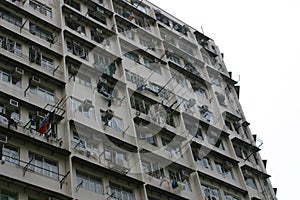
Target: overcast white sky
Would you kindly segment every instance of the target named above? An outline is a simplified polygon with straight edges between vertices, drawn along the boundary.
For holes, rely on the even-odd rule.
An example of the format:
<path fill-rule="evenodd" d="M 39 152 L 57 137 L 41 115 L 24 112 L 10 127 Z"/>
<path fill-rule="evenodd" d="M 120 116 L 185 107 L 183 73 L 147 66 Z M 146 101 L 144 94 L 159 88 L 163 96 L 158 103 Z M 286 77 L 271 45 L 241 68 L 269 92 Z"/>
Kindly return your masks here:
<path fill-rule="evenodd" d="M 250 128 L 253 134 L 257 134 L 259 139 L 264 141 L 261 152 L 262 158 L 268 160 L 267 170 L 271 176 L 272 186 L 278 188 L 277 198 L 281 200 L 288 199 L 298 199 L 300 173 L 298 172 L 300 163 L 299 146 L 300 132 L 297 125 L 300 121 L 298 115 L 300 111 L 299 95 L 300 77 L 300 0 L 251 0 L 245 1 L 237 0 L 148 0 L 165 10 L 199 31 L 203 28 L 205 34 L 213 39 L 225 56 L 225 63 L 229 71 L 233 71 L 233 75 L 241 75 L 239 84 L 241 87 L 240 100 L 247 119 L 251 123 Z"/>

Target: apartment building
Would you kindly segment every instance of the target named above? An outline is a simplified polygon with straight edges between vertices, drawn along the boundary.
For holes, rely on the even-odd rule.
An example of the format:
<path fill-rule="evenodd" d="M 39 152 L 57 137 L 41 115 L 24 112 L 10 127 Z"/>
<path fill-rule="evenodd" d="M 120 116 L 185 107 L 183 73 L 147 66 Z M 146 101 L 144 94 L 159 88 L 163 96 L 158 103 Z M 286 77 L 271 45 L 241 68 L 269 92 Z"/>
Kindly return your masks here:
<path fill-rule="evenodd" d="M 197 200 L 276 200 L 276 191 L 271 184 L 266 169 L 266 161 L 261 159 L 259 153 L 262 143 L 257 136 L 252 134 L 239 102 L 239 87 L 226 68 L 222 54 L 212 39 L 149 2 L 145 0 L 1 0 L 0 6 L 0 199 L 11 200 L 96 200 L 100 199 L 115 200 Z"/>

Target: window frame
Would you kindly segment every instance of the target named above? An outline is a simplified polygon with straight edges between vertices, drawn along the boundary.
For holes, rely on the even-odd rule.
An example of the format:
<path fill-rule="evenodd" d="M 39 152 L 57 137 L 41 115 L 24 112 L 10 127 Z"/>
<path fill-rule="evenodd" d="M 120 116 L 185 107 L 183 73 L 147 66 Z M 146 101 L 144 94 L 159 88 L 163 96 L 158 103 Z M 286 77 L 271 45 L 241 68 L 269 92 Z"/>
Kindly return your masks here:
<path fill-rule="evenodd" d="M 34 172 L 45 175 L 46 176 L 52 178 L 56 180 L 59 180 L 59 175 L 60 177 L 59 170 L 59 165 L 58 161 L 53 160 L 49 158 L 43 156 L 39 154 L 37 154 L 29 150 L 28 155 L 29 160 L 32 160 L 30 164 L 28 169 L 29 169 Z"/>

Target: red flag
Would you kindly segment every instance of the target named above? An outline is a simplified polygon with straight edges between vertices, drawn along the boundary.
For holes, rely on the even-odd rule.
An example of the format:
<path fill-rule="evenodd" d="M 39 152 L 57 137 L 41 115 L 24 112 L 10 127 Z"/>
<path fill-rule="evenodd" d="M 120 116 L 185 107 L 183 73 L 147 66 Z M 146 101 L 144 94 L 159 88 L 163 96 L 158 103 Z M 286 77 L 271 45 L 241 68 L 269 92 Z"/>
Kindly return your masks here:
<path fill-rule="evenodd" d="M 36 130 L 40 133 L 40 136 L 44 135 L 45 133 L 48 129 L 49 121 L 47 121 L 43 124 L 44 125 L 40 127 Z"/>

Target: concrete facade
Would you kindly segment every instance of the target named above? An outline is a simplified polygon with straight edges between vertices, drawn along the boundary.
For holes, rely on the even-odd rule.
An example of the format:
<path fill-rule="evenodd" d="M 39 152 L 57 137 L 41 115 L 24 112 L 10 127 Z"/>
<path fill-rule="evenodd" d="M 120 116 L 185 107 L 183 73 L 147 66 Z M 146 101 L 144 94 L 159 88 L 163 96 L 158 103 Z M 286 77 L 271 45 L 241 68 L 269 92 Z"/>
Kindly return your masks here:
<path fill-rule="evenodd" d="M 145 0 L 63 0 L 3 0 L 0 4 L 0 145 L 1 152 L 0 179 L 0 199 L 35 200 L 65 200 L 70 199 L 83 200 L 87 199 L 150 200 L 188 199 L 213 200 L 276 200 L 276 190 L 272 188 L 266 169 L 266 161 L 262 160 L 259 154 L 262 141 L 252 134 L 239 102 L 239 87 L 226 68 L 222 54 L 212 39 Z"/>

